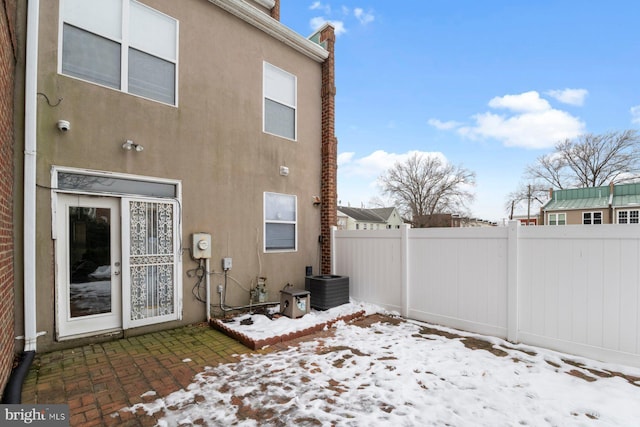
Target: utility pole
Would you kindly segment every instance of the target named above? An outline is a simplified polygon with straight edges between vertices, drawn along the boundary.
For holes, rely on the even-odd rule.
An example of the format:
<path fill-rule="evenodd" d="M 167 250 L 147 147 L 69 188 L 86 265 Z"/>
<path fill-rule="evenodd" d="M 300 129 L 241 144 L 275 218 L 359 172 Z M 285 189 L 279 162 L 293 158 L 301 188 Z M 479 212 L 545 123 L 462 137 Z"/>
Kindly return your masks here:
<path fill-rule="evenodd" d="M 528 188 L 527 195 L 528 208 L 527 209 L 527 227 L 530 223 L 530 210 L 532 194 L 531 193 L 531 186 L 529 183 L 527 187 Z"/>

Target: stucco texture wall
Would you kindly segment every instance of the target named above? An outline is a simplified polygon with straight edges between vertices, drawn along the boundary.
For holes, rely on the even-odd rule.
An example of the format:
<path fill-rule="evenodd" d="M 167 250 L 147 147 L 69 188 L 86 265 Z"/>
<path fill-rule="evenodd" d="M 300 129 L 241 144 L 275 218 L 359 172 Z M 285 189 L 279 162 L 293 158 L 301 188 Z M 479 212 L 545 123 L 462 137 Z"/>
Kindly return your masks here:
<path fill-rule="evenodd" d="M 304 287 L 305 265 L 319 271 L 320 210 L 312 202 L 321 190 L 321 64 L 206 1 L 146 0 L 145 4 L 179 20 L 178 105 L 172 106 L 148 100 L 59 74 L 57 70 L 59 21 L 57 1 L 41 2 L 38 90 L 52 100 L 63 99 L 57 107 L 51 107 L 39 96 L 38 115 L 38 216 L 37 295 L 39 309 L 38 330 L 48 332 L 40 341 L 47 347 L 54 346 L 55 284 L 51 202 L 51 169 L 53 165 L 180 180 L 182 187 L 183 320 L 159 328 L 205 320 L 205 306 L 191 294 L 197 279 L 186 274 L 197 266 L 187 250 L 192 232 L 212 233 L 212 270 L 220 274 L 222 257 L 233 257 L 233 266 L 228 283 L 227 305 L 249 304 L 248 288 L 255 286 L 257 276 L 266 277 L 270 301 L 278 301 L 280 289 L 288 283 Z M 262 129 L 262 90 L 263 60 L 297 76 L 297 140 L 293 141 L 264 133 Z M 267 253 L 263 250 L 263 192 L 283 193 L 297 196 L 298 220 L 297 252 Z M 142 153 L 124 151 L 121 146 L 126 139 L 145 146 Z M 219 299 L 216 289 L 223 276 L 215 273 L 212 277 L 214 311 Z M 71 121 L 71 130 L 65 134 L 57 131 L 56 122 L 61 119 Z M 289 167 L 289 176 L 280 176 L 280 165 Z"/>

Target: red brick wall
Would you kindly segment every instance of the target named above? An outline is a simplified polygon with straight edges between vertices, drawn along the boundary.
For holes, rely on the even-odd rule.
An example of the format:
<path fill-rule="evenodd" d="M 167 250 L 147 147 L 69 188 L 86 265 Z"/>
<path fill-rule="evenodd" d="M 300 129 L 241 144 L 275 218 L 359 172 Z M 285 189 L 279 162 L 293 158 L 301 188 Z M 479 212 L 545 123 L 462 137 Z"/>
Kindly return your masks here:
<path fill-rule="evenodd" d="M 275 3 L 274 7 L 271 10 L 271 17 L 279 21 L 280 19 L 280 0 L 276 0 Z"/>
<path fill-rule="evenodd" d="M 16 0 L 0 0 L 0 86 L 1 90 L 0 103 L 0 388 L 4 388 L 12 367 L 15 348 L 14 341 L 14 283 L 13 260 L 13 223 L 12 219 L 13 201 L 13 174 L 14 110 L 13 106 L 14 98 L 14 81 L 16 58 L 16 40 L 14 31 Z"/>
<path fill-rule="evenodd" d="M 333 27 L 329 26 L 321 31 L 320 42 L 325 44 L 329 56 L 322 65 L 322 183 L 321 194 L 322 198 L 321 213 L 321 261 L 320 266 L 321 274 L 331 274 L 331 227 L 337 225 L 337 139 L 335 135 L 335 96 L 336 92 L 335 81 L 335 35 Z"/>

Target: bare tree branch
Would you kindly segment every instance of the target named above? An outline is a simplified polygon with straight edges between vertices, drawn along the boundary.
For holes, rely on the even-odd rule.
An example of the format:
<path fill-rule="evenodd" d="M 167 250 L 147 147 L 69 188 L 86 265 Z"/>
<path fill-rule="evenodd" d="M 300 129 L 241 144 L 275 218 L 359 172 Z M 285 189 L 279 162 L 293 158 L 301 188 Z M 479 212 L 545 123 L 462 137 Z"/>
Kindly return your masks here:
<path fill-rule="evenodd" d="M 514 212 L 517 210 L 526 209 L 527 215 L 528 218 L 537 213 L 538 209 L 546 202 L 548 198 L 549 190 L 542 184 L 522 184 L 514 191 L 508 194 L 506 203 L 505 204 L 505 211 L 509 213 L 509 218 L 513 219 Z"/>
<path fill-rule="evenodd" d="M 421 217 L 438 213 L 456 213 L 463 210 L 468 202 L 473 201 L 474 195 L 467 187 L 475 184 L 475 173 L 464 168 L 455 166 L 445 163 L 437 157 L 415 153 L 402 163 L 397 163 L 379 178 L 383 193 L 393 199 L 396 205 L 405 216 L 414 219 L 414 224 Z"/>
<path fill-rule="evenodd" d="M 527 167 L 526 172 L 527 177 L 535 182 L 544 182 L 554 188 L 561 189 L 577 187 L 595 187 L 622 180 L 629 175 L 637 175 L 640 171 L 640 137 L 636 130 L 627 130 L 619 132 L 611 132 L 599 135 L 589 134 L 582 135 L 575 140 L 566 140 L 557 144 L 553 153 L 538 158 L 536 164 Z"/>

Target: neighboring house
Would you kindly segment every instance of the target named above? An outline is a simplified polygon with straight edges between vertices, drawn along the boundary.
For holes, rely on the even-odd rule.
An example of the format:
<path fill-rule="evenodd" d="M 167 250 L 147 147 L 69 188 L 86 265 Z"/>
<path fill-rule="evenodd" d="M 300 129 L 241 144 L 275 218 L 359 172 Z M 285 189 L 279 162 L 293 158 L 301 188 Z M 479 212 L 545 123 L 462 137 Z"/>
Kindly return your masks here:
<path fill-rule="evenodd" d="M 14 179 L 14 91 L 16 62 L 19 55 L 16 34 L 16 0 L 4 0 L 0 9 L 0 85 L 2 96 L 0 100 L 0 177 L 0 232 L 3 236 L 0 240 L 0 390 L 4 388 L 12 368 L 15 350 L 14 331 L 14 305 L 15 297 L 14 284 L 15 280 L 14 271 L 14 233 L 13 210 L 14 197 L 13 193 Z"/>
<path fill-rule="evenodd" d="M 403 224 L 403 220 L 395 207 L 378 208 L 372 209 L 337 206 L 338 229 L 347 230 L 370 230 L 393 229 L 397 229 Z"/>
<path fill-rule="evenodd" d="M 477 227 L 481 227 L 496 226 L 496 223 L 476 218 L 464 217 L 457 214 L 439 213 L 440 214 L 425 215 L 419 216 L 414 222 L 413 227 L 418 228 L 454 228 Z"/>
<path fill-rule="evenodd" d="M 16 283 L 24 304 L 18 304 L 16 334 L 24 336 L 24 350 L 49 350 L 204 321 L 208 314 L 223 315 L 233 307 L 249 306 L 249 291 L 259 278 L 267 278 L 268 301 L 279 302 L 279 290 L 288 283 L 303 287 L 307 265 L 322 273 L 330 273 L 331 227 L 336 224 L 336 168 L 334 48 L 335 34 L 328 24 L 307 40 L 279 22 L 279 0 L 94 0 L 30 0 L 27 7 L 26 64 L 20 72 L 25 73 L 25 128 L 15 157 L 25 176 L 24 207 L 18 207 L 16 216 L 24 224 L 24 254 L 16 254 L 25 279 Z M 211 278 L 211 305 L 206 306 L 205 283 Z M 318 261 L 318 235 L 322 237 Z"/>
<path fill-rule="evenodd" d="M 464 228 L 469 227 L 493 227 L 497 226 L 497 223 L 492 221 L 487 220 L 478 218 L 462 217 L 457 215 L 453 215 L 452 220 L 452 227 L 460 227 Z"/>
<path fill-rule="evenodd" d="M 537 214 L 532 214 L 528 216 L 526 215 L 515 215 L 510 219 L 514 220 L 519 221 L 521 226 L 533 226 L 538 225 L 539 221 L 539 215 Z"/>
<path fill-rule="evenodd" d="M 638 224 L 640 219 L 640 183 L 631 183 L 629 184 L 611 184 L 607 186 L 550 191 L 550 200 L 541 208 L 543 225 L 597 224 Z"/>

